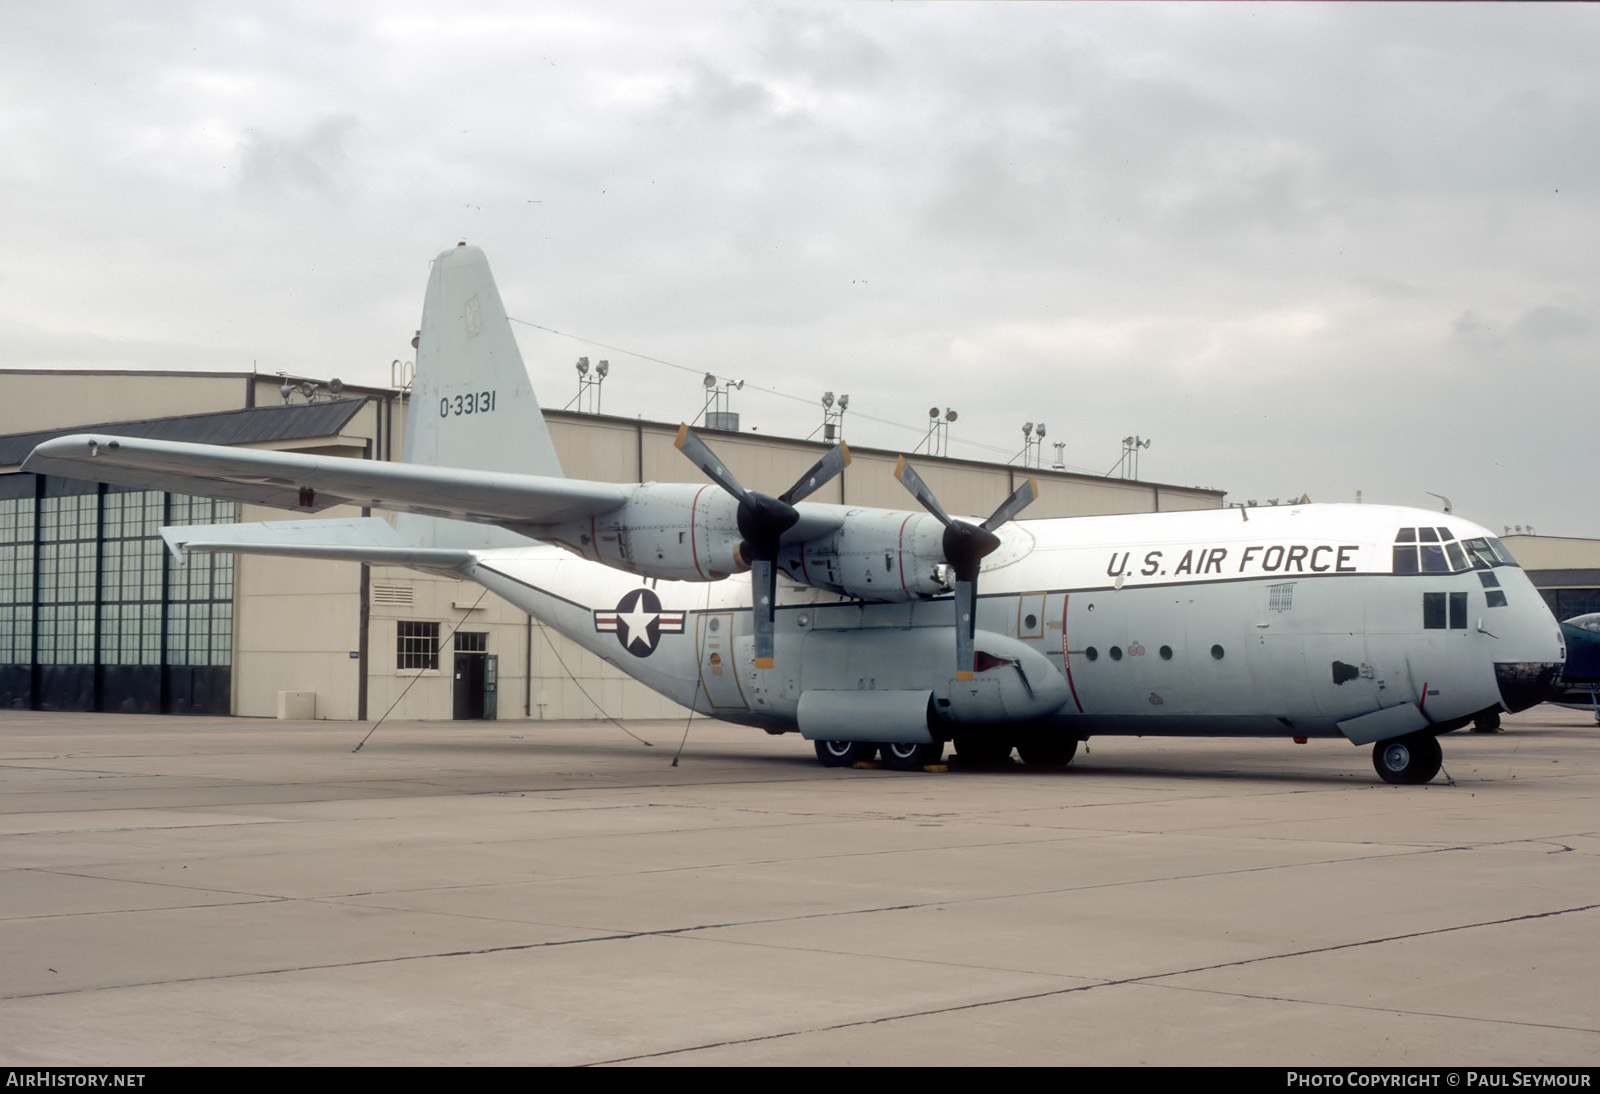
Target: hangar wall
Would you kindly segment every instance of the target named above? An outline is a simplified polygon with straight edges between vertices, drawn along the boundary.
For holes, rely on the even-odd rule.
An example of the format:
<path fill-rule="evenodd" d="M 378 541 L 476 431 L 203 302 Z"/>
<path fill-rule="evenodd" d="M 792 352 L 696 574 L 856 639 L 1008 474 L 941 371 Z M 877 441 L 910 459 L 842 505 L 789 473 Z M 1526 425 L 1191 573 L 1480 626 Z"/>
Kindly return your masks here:
<path fill-rule="evenodd" d="M 312 696 L 317 719 L 444 719 L 483 714 L 483 674 L 491 657 L 499 670 L 493 701 L 497 718 L 676 717 L 680 709 L 475 584 L 401 569 L 247 556 L 233 560 L 227 713 L 274 718 L 285 696 Z M 31 496 L 39 488 L 15 466 L 40 439 L 92 426 L 109 431 L 377 459 L 398 458 L 403 448 L 406 393 L 392 388 L 348 388 L 336 399 L 323 384 L 310 404 L 298 390 L 285 405 L 277 375 L 0 371 L 0 482 Z M 1041 490 L 1029 516 L 1069 516 L 1214 508 L 1222 504 L 1222 492 L 920 455 L 917 466 L 951 512 L 985 514 L 1031 473 Z M 619 482 L 701 482 L 704 478 L 674 447 L 677 424 L 548 410 L 545 416 L 564 470 L 573 477 Z M 706 430 L 704 434 L 733 473 L 752 488 L 784 488 L 814 463 L 826 446 L 788 438 Z M 913 504 L 892 475 L 898 452 L 852 447 L 853 464 L 814 500 L 901 509 Z M 31 664 L 22 664 L 22 638 L 1 645 L 0 692 L 6 681 L 58 672 L 40 661 L 35 629 Z M 103 667 L 92 649 L 81 672 L 93 680 L 85 709 L 107 709 Z M 161 672 L 170 678 L 184 656 L 164 623 L 158 651 Z M 89 488 L 101 530 L 86 539 L 103 555 L 107 488 Z M 233 507 L 239 521 L 291 519 L 284 511 L 244 505 Z M 156 552 L 165 585 L 183 576 L 164 552 Z M 111 612 L 97 601 L 85 607 L 98 634 Z M 169 685 L 155 699 L 160 709 L 179 709 Z M 363 515 L 359 509 L 339 508 L 320 514 L 327 518 Z"/>

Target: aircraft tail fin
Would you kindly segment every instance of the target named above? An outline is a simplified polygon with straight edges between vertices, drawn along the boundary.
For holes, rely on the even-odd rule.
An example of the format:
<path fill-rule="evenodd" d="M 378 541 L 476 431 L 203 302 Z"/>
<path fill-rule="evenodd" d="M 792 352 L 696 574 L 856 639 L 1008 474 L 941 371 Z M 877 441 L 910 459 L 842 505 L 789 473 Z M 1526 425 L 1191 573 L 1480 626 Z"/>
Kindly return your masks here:
<path fill-rule="evenodd" d="M 405 462 L 486 471 L 498 471 L 557 477 L 563 473 L 487 261 L 481 249 L 463 244 L 444 252 L 434 262 L 426 293 L 417 351 L 417 365 L 403 457 Z"/>
<path fill-rule="evenodd" d="M 479 248 L 463 244 L 442 253 L 434 262 L 425 297 L 403 456 L 404 462 L 454 468 L 561 477 L 563 472 L 485 255 Z M 406 514 L 396 524 L 403 536 L 418 545 L 467 548 L 524 545 L 532 541 L 502 529 Z"/>

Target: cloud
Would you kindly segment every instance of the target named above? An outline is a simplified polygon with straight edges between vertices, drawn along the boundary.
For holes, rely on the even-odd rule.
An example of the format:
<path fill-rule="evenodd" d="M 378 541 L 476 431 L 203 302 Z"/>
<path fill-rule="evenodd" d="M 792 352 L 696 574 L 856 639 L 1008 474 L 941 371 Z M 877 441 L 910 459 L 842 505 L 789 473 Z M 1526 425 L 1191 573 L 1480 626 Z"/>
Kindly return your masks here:
<path fill-rule="evenodd" d="M 363 128 L 354 117 L 334 116 L 319 120 L 298 133 L 290 135 L 260 130 L 246 131 L 240 150 L 241 185 L 248 190 L 278 194 L 299 192 L 333 196 L 353 186 L 353 151 Z"/>

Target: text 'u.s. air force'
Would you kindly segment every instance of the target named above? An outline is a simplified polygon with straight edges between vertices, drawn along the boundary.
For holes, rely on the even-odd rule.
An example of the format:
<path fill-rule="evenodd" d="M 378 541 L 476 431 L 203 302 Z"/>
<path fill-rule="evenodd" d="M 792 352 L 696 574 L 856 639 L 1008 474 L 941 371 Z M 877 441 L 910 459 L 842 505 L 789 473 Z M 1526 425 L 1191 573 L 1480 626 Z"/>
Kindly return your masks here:
<path fill-rule="evenodd" d="M 1236 576 L 1241 575 L 1305 573 L 1358 573 L 1356 560 L 1359 544 L 1254 544 L 1241 547 L 1197 547 L 1147 550 L 1140 560 L 1129 550 L 1111 552 L 1106 572 L 1108 577 Z"/>

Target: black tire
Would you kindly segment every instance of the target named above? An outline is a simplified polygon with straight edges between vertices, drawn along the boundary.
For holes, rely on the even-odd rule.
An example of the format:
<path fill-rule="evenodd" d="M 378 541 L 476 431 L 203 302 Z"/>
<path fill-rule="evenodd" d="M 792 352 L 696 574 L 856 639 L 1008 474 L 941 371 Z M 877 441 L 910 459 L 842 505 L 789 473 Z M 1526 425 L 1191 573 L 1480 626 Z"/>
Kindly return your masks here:
<path fill-rule="evenodd" d="M 925 767 L 939 763 L 943 754 L 943 741 L 925 744 L 902 742 L 883 743 L 879 745 L 885 766 L 895 770 L 908 771 L 920 770 Z"/>
<path fill-rule="evenodd" d="M 871 762 L 877 751 L 878 745 L 866 742 L 830 740 L 815 740 L 814 745 L 817 759 L 824 767 L 851 767 L 858 763 Z"/>
<path fill-rule="evenodd" d="M 968 766 L 983 767 L 997 766 L 1009 763 L 1013 747 L 1011 740 L 986 733 L 956 735 L 954 742 L 957 758 Z"/>
<path fill-rule="evenodd" d="M 1041 733 L 1025 738 L 1017 743 L 1017 751 L 1023 762 L 1031 767 L 1042 768 L 1063 768 L 1070 764 L 1074 757 L 1078 744 L 1078 738 L 1062 733 Z"/>
<path fill-rule="evenodd" d="M 1499 712 L 1492 712 L 1474 719 L 1473 732 L 1496 733 L 1501 732 L 1501 718 Z"/>
<path fill-rule="evenodd" d="M 1373 762 L 1378 775 L 1387 783 L 1398 785 L 1415 785 L 1427 783 L 1438 773 L 1442 764 L 1442 748 L 1434 735 L 1422 731 L 1391 740 L 1378 742 L 1374 745 Z"/>

